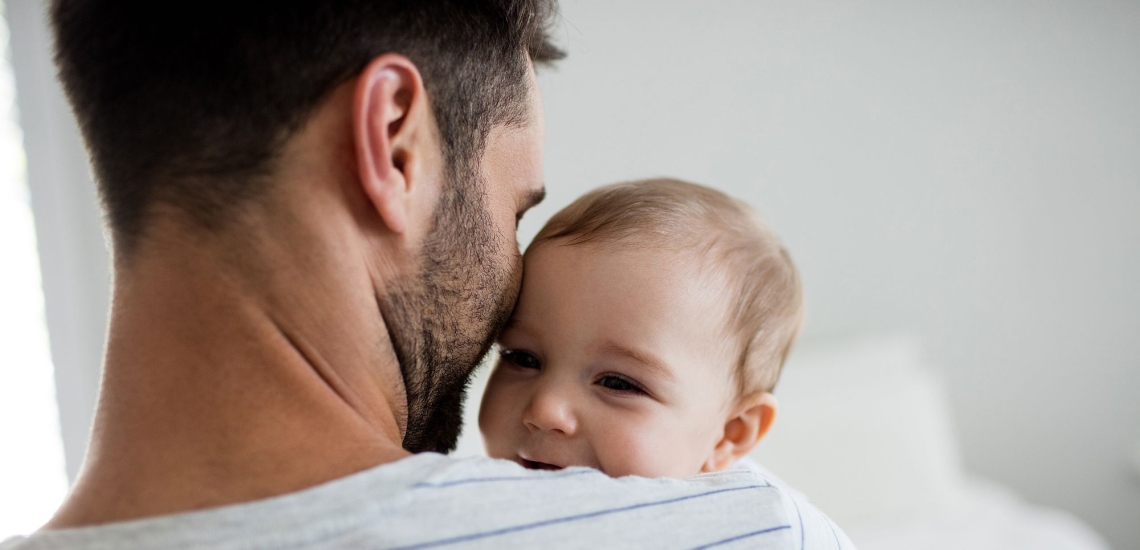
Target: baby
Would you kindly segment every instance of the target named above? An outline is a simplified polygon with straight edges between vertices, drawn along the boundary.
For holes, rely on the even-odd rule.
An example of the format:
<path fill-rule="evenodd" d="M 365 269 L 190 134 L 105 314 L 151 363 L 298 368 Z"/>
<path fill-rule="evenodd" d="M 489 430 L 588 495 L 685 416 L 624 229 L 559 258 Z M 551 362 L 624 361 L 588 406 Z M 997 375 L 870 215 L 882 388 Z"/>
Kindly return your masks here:
<path fill-rule="evenodd" d="M 553 217 L 526 250 L 524 278 L 518 305 L 497 343 L 501 354 L 488 383 L 478 420 L 489 455 L 540 470 L 587 465 L 612 476 L 683 477 L 731 468 L 749 453 L 772 425 L 778 406 L 771 392 L 801 324 L 803 306 L 799 277 L 789 255 L 748 206 L 718 191 L 678 180 L 658 179 L 613 185 L 589 192 Z"/>

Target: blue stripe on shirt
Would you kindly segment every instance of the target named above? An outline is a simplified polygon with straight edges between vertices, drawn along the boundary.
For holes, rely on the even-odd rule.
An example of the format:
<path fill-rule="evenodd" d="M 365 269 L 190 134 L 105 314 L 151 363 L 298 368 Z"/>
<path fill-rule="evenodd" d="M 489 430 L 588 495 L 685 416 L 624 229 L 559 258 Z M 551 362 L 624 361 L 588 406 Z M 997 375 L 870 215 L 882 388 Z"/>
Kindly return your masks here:
<path fill-rule="evenodd" d="M 703 545 L 692 549 L 693 550 L 702 550 L 726 544 L 740 540 L 785 529 L 790 529 L 791 525 L 783 525 L 757 531 L 743 534 Z"/>
<path fill-rule="evenodd" d="M 800 511 L 797 503 L 794 497 L 791 500 L 795 509 L 797 513 L 797 519 L 800 527 L 801 535 L 799 547 L 800 550 L 804 550 L 805 530 L 802 515 Z"/>
<path fill-rule="evenodd" d="M 830 518 L 825 518 L 828 524 L 828 525 L 832 532 L 836 542 L 836 546 L 837 550 L 842 550 L 842 544 L 838 538 L 838 535 L 836 531 L 836 527 Z"/>
<path fill-rule="evenodd" d="M 410 550 L 445 546 L 480 539 L 508 534 L 521 531 L 539 528 L 561 523 L 570 522 L 638 509 L 663 505 L 730 492 L 751 489 L 766 488 L 761 485 L 749 485 L 715 490 L 666 500 L 635 504 L 617 508 L 607 509 L 504 528 L 420 543 L 392 549 L 393 550 Z"/>
<path fill-rule="evenodd" d="M 585 469 L 568 472 L 560 475 L 554 474 L 538 476 L 534 475 L 516 476 L 505 476 L 463 479 L 450 481 L 436 482 L 422 482 L 413 486 L 413 488 L 442 488 L 475 483 L 510 481 L 526 481 L 557 480 L 584 474 L 598 474 L 602 473 L 596 470 Z"/>

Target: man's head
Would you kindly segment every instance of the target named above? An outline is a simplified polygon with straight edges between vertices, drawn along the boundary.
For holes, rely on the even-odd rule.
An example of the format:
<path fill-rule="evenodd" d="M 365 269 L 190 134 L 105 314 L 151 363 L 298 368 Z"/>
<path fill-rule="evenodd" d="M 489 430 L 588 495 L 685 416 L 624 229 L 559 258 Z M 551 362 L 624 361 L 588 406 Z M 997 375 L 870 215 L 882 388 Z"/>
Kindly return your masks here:
<path fill-rule="evenodd" d="M 513 231 L 519 215 L 541 196 L 541 118 L 533 67 L 562 57 L 549 42 L 546 29 L 554 14 L 553 0 L 417 1 L 345 0 L 341 1 L 156 3 L 113 0 L 55 0 L 51 10 L 60 75 L 87 143 L 115 247 L 116 264 L 122 267 L 170 244 L 158 240 L 156 228 L 174 226 L 188 236 L 240 244 L 258 216 L 274 215 L 304 224 L 302 195 L 313 204 L 308 217 L 332 203 L 340 209 L 327 221 L 351 220 L 354 230 L 338 236 L 364 251 L 377 314 L 383 316 L 405 385 L 407 414 L 405 446 L 412 450 L 445 450 L 455 443 L 459 407 L 467 377 L 505 318 L 517 293 L 520 264 Z M 340 202 L 320 202 L 313 187 Z M 312 127 L 334 128 L 318 137 Z M 284 203 L 297 208 L 283 216 Z M 345 108 L 326 110 L 332 101 Z"/>

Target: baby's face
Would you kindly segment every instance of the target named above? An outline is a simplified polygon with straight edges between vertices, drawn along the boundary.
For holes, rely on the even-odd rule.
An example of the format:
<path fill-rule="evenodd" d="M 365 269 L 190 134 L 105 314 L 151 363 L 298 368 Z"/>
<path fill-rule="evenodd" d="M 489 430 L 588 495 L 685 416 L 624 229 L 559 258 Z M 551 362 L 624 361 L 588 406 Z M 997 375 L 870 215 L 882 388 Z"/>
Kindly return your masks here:
<path fill-rule="evenodd" d="M 612 476 L 684 477 L 715 469 L 711 456 L 722 439 L 735 395 L 732 373 L 736 349 L 725 336 L 725 299 L 691 261 L 674 252 L 559 244 L 547 242 L 527 255 L 521 294 L 515 313 L 498 342 L 500 353 L 483 399 L 479 422 L 490 457 L 510 459 L 530 468 L 595 467 Z"/>

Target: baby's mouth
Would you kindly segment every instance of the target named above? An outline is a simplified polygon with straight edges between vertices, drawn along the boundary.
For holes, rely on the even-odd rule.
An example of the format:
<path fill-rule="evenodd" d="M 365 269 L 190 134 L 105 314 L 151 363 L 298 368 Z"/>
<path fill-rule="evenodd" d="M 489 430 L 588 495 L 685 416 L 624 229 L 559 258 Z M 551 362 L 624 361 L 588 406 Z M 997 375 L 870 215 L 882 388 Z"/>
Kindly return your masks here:
<path fill-rule="evenodd" d="M 537 461 L 525 459 L 520 459 L 523 466 L 529 469 L 542 470 L 561 470 L 563 467 Z"/>

